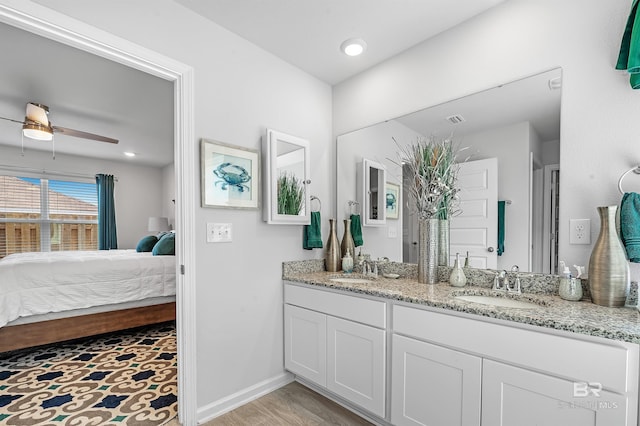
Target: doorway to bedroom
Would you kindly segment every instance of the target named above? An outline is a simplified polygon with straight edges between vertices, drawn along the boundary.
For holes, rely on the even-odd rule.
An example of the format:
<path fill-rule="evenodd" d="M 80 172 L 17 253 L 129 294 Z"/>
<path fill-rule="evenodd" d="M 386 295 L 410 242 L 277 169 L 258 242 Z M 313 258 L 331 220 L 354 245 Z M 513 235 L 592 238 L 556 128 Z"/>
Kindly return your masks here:
<path fill-rule="evenodd" d="M 54 176 L 58 179 L 91 179 L 98 172 L 112 173 L 116 180 L 116 201 L 119 248 L 134 249 L 141 238 L 157 231 L 148 229 L 150 218 L 162 217 L 173 230 L 179 232 L 190 220 L 189 208 L 175 210 L 181 199 L 194 197 L 183 192 L 184 184 L 180 172 L 182 162 L 190 162 L 190 149 L 180 150 L 184 136 L 193 130 L 183 126 L 183 120 L 189 121 L 189 113 L 184 113 L 185 97 L 191 94 L 184 87 L 184 80 L 190 78 L 190 70 L 175 63 L 162 63 L 166 59 L 145 51 L 150 57 L 141 66 L 138 58 L 125 52 L 137 50 L 126 42 L 109 37 L 81 24 L 76 25 L 75 32 L 61 35 L 53 17 L 43 12 L 53 23 L 48 24 L 38 18 L 39 7 L 28 5 L 24 8 L 36 8 L 28 18 L 0 4 L 0 21 L 8 22 L 65 42 L 65 45 L 0 22 L 0 30 L 13 34 L 0 39 L 9 43 L 1 49 L 5 55 L 36 51 L 54 53 L 53 61 L 43 61 L 49 64 L 46 79 L 33 77 L 31 81 L 16 81 L 29 75 L 26 59 L 7 60 L 5 64 L 22 64 L 26 69 L 17 70 L 8 66 L 11 78 L 2 77 L 8 92 L 0 93 L 0 115 L 23 120 L 25 103 L 35 100 L 49 103 L 51 122 L 55 111 L 56 124 L 103 134 L 113 132 L 119 139 L 117 154 L 110 153 L 104 144 L 56 135 L 51 142 L 37 145 L 21 135 L 21 126 L 7 121 L 0 123 L 1 168 L 12 174 Z M 73 59 L 61 59 L 58 49 L 29 47 L 28 41 L 16 41 L 20 37 L 57 44 L 68 53 L 74 50 L 87 56 L 88 66 Z M 105 81 L 112 76 L 114 67 L 136 75 L 131 82 L 120 74 L 115 84 L 124 89 L 125 100 L 119 100 L 113 87 L 100 95 L 95 90 L 108 86 Z M 152 133 L 147 125 L 152 120 L 134 118 L 136 110 L 143 110 L 156 118 L 168 115 L 168 119 L 159 121 L 171 124 L 161 135 Z M 175 244 L 177 255 L 191 249 L 178 237 Z M 153 139 L 152 149 L 136 148 L 142 139 Z M 80 39 L 87 53 L 66 45 L 77 44 Z M 178 319 L 176 328 L 178 336 L 185 327 Z M 161 106 L 165 112 L 150 111 L 150 105 Z M 174 152 L 182 152 L 177 165 L 174 159 Z M 100 110 L 101 103 L 112 109 L 105 113 Z M 71 75 L 72 84 L 65 84 L 61 80 Z M 176 285 L 185 278 L 176 273 Z M 178 271 L 178 262 L 173 261 L 173 270 Z M 110 60 L 117 56 L 122 65 Z M 32 66 L 36 71 L 42 73 L 42 67 Z M 189 391 L 190 387 L 180 386 L 181 391 Z M 168 162 L 160 157 L 168 152 Z M 142 89 L 151 86 L 156 88 L 146 92 Z M 161 101 L 155 96 L 159 93 L 165 97 Z M 125 151 L 136 156 L 125 158 Z M 181 99 L 177 99 L 175 93 L 182 93 Z M 182 311 L 177 303 L 178 314 Z M 185 415 L 194 409 L 188 408 Z"/>

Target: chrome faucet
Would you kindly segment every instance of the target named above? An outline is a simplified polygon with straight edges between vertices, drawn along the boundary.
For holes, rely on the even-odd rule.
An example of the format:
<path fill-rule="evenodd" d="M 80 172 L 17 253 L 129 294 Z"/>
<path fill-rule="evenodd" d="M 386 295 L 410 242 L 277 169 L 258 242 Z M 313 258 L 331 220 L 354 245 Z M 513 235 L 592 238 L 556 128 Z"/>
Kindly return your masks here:
<path fill-rule="evenodd" d="M 512 287 L 509 281 L 506 270 L 501 271 L 496 273 L 493 285 L 492 290 L 499 291 L 509 292 L 510 293 L 521 294 L 521 286 L 520 279 L 517 274 L 518 270 L 517 266 L 512 267 L 512 271 L 516 274 L 514 282 Z"/>
<path fill-rule="evenodd" d="M 503 270 L 495 274 L 492 290 L 499 291 L 507 291 L 507 290 L 509 286 L 508 278 L 505 270 Z"/>

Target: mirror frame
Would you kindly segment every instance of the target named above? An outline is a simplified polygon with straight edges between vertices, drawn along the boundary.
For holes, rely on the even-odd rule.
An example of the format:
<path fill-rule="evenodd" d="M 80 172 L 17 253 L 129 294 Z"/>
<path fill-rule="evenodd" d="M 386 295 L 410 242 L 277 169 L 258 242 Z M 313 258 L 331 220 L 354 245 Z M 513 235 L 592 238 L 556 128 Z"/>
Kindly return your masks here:
<path fill-rule="evenodd" d="M 263 138 L 262 159 L 264 174 L 263 180 L 264 190 L 263 218 L 268 224 L 301 225 L 306 225 L 310 224 L 310 195 L 309 186 L 311 182 L 310 177 L 310 144 L 307 140 L 270 129 L 267 129 Z M 278 190 L 278 169 L 277 165 L 278 157 L 278 142 L 283 142 L 303 148 L 304 175 L 301 179 L 304 185 L 304 214 L 294 215 L 286 215 L 278 213 L 278 202 L 277 198 Z"/>
<path fill-rule="evenodd" d="M 385 165 L 363 157 L 363 161 L 357 164 L 357 174 L 356 179 L 357 191 L 357 200 L 362 208 L 362 226 L 382 226 L 386 225 L 386 206 L 385 202 L 386 186 L 386 170 Z M 371 177 L 371 170 L 378 170 L 375 183 Z M 371 194 L 375 185 L 377 195 L 374 204 Z M 377 219 L 373 219 L 371 212 L 375 207 L 377 210 Z"/>

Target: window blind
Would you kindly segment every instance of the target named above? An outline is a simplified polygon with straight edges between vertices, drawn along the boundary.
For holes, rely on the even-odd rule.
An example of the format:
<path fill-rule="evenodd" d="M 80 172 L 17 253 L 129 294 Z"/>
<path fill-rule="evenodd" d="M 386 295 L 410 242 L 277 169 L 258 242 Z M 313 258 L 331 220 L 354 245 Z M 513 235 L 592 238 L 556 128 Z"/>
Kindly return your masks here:
<path fill-rule="evenodd" d="M 0 175 L 0 258 L 12 253 L 39 251 L 80 250 L 97 250 L 97 193 L 95 183 L 80 182 Z"/>

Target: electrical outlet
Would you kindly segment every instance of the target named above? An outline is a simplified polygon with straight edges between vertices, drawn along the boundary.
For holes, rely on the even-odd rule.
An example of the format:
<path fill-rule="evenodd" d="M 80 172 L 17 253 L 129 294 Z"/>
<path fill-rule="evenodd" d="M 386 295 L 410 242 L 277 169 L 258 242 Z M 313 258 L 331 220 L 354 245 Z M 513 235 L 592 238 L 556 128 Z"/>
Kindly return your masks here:
<path fill-rule="evenodd" d="M 232 242 L 232 223 L 207 223 L 207 242 Z"/>
<path fill-rule="evenodd" d="M 591 244 L 590 237 L 591 232 L 590 229 L 590 219 L 570 219 L 570 244 Z"/>

